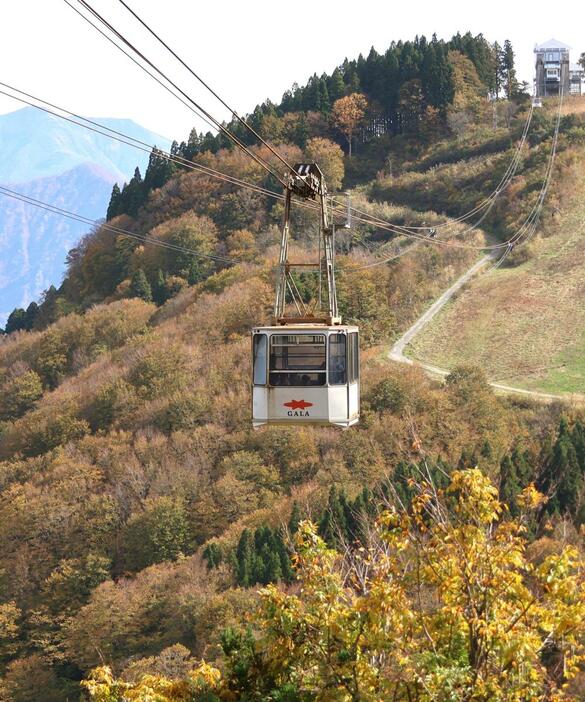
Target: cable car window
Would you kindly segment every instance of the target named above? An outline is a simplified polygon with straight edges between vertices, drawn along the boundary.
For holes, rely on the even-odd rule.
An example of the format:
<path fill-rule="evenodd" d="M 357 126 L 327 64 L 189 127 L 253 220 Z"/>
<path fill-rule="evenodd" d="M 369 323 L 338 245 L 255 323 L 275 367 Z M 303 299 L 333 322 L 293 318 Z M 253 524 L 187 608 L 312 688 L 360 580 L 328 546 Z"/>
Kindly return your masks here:
<path fill-rule="evenodd" d="M 349 346 L 350 350 L 349 357 L 349 382 L 353 383 L 359 380 L 359 338 L 357 333 L 351 333 L 349 336 Z"/>
<path fill-rule="evenodd" d="M 266 385 L 267 361 L 267 334 L 255 334 L 253 338 L 253 381 L 254 385 Z"/>
<path fill-rule="evenodd" d="M 323 386 L 326 382 L 326 348 L 324 335 L 302 334 L 304 335 L 272 335 L 270 345 L 270 372 L 269 377 L 270 385 L 277 386 Z"/>
<path fill-rule="evenodd" d="M 338 333 L 330 335 L 329 340 L 329 383 L 332 385 L 343 385 L 347 383 L 347 347 L 345 334 Z"/>

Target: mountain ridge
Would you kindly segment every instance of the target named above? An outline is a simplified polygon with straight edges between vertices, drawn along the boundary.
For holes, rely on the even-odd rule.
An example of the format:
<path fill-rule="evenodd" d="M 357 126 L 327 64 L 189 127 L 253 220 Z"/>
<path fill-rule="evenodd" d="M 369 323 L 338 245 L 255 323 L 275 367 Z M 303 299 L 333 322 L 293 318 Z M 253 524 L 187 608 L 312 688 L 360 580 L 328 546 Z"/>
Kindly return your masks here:
<path fill-rule="evenodd" d="M 147 163 L 149 155 L 144 152 L 141 156 L 137 149 L 64 120 L 31 107 L 27 107 L 0 116 L 0 145 L 4 158 L 0 164 L 0 183 L 16 183 L 53 175 L 57 175 L 85 162 L 95 163 L 105 168 L 119 181 L 129 178 L 137 164 L 141 167 Z M 129 119 L 107 118 L 87 118 L 146 143 L 165 149 L 170 145 L 169 140 L 146 129 Z"/>
<path fill-rule="evenodd" d="M 148 161 L 149 154 L 29 107 L 0 116 L 0 149 L 4 155 L 0 167 L 0 182 L 15 191 L 95 220 L 101 219 L 105 214 L 113 183 L 129 180 L 136 166 L 144 170 Z M 52 214 L 4 195 L 0 201 L 0 326 L 4 323 L 9 313 L 16 307 L 25 307 L 51 285 L 59 285 L 64 272 L 67 253 L 88 230 L 88 225 Z M 127 119 L 105 118 L 99 123 L 138 139 L 168 149 L 168 141 Z"/>

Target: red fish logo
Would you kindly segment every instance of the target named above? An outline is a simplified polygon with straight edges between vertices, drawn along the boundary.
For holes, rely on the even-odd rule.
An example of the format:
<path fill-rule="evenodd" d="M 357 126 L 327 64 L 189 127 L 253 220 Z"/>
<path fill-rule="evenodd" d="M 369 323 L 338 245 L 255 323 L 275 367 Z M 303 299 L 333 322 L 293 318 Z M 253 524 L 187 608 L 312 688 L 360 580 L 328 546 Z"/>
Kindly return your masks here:
<path fill-rule="evenodd" d="M 292 410 L 296 410 L 298 409 L 303 410 L 309 407 L 313 407 L 313 403 L 302 400 L 294 400 L 282 404 L 287 407 L 288 407 Z"/>

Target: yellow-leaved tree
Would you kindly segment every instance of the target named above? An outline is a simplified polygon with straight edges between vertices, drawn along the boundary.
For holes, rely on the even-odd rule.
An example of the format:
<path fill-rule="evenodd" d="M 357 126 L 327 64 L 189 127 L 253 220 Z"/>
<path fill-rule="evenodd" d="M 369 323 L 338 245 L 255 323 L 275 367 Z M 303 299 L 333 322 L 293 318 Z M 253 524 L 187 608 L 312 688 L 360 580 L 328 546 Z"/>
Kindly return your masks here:
<path fill-rule="evenodd" d="M 557 702 L 574 699 L 568 686 L 584 659 L 585 603 L 583 564 L 574 548 L 564 547 L 532 564 L 526 556 L 527 537 L 522 517 L 508 520 L 493 484 L 477 469 L 453 472 L 445 490 L 440 490 L 429 480 L 412 481 L 409 505 L 393 499 L 369 532 L 368 545 L 337 552 L 328 548 L 308 521 L 298 531 L 296 561 L 298 582 L 289 593 L 272 584 L 262 591 L 255 633 L 225 632 L 223 639 L 225 657 L 222 674 L 204 666 L 188 681 L 172 682 L 150 677 L 133 686 L 115 681 L 107 669 L 98 670 L 86 685 L 95 700 L 139 699 L 208 701 L 219 700 L 309 702 Z M 544 498 L 531 486 L 522 493 L 519 501 L 525 513 L 540 506 Z"/>

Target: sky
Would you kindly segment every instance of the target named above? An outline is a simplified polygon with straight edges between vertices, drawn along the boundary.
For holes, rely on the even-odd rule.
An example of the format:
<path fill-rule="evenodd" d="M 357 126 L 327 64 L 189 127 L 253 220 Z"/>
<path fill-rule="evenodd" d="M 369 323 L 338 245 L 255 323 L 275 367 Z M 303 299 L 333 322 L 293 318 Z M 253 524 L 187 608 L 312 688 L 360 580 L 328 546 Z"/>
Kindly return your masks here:
<path fill-rule="evenodd" d="M 289 3 L 264 0 L 214 0 L 127 0 L 128 4 L 236 110 L 245 114 L 267 98 L 277 102 L 294 81 L 303 84 L 313 73 L 331 72 L 345 57 L 354 58 L 374 47 L 382 54 L 392 40 L 406 40 L 422 34 L 447 39 L 457 32 L 483 33 L 489 41 L 510 39 L 514 45 L 519 79 L 532 82 L 534 45 L 554 37 L 572 47 L 572 62 L 585 50 L 585 3 L 569 0 L 560 6 L 539 0 L 528 3 L 511 0 L 480 2 L 453 0 L 421 0 L 399 3 L 394 0 L 363 0 L 356 2 L 321 0 L 310 3 Z M 203 130 L 207 127 L 185 106 L 169 95 L 68 6 L 64 0 L 2 0 L 0 7 L 0 80 L 84 116 L 129 118 L 166 137 L 182 140 L 194 125 Z M 145 54 L 177 80 L 181 87 L 220 120 L 229 116 L 225 109 L 155 43 L 117 0 L 89 0 L 96 10 L 130 38 Z M 0 94 L 0 114 L 19 109 L 20 104 Z"/>

